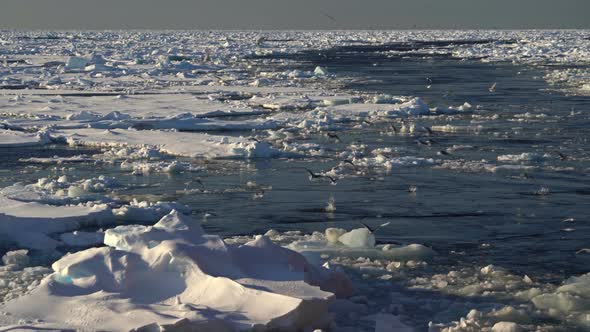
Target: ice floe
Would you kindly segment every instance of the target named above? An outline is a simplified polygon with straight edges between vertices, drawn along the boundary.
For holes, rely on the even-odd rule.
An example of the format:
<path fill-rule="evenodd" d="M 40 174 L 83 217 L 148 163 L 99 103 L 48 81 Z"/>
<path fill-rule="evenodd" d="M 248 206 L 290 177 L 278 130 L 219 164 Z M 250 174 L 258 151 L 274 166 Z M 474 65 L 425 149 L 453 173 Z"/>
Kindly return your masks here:
<path fill-rule="evenodd" d="M 23 202 L 0 196 L 0 237 L 6 243 L 13 243 L 20 247 L 35 249 L 52 249 L 61 244 L 47 235 L 54 233 L 61 233 L 76 230 L 86 226 L 107 224 L 115 220 L 108 206 L 104 204 L 83 203 L 67 206 L 56 206 L 34 202 Z"/>
<path fill-rule="evenodd" d="M 173 131 L 158 131 L 128 130 L 118 129 L 106 130 L 86 128 L 88 129 L 65 130 L 56 132 L 56 134 L 65 137 L 70 145 L 78 145 L 100 147 L 135 147 L 139 149 L 143 147 L 155 147 L 160 151 L 171 155 L 198 158 L 267 158 L 281 153 L 263 142 L 250 141 L 244 138 L 238 138 L 197 133 L 192 133 Z"/>
<path fill-rule="evenodd" d="M 65 256 L 52 265 L 53 273 L 43 279 L 38 287 L 29 294 L 8 302 L 0 307 L 2 311 L 12 314 L 1 318 L 4 325 L 23 326 L 18 320 L 27 319 L 27 324 L 40 328 L 67 329 L 104 329 L 112 331 L 153 328 L 172 330 L 207 328 L 215 330 L 237 330 L 253 328 L 283 329 L 321 327 L 328 323 L 327 313 L 329 300 L 335 295 L 311 284 L 322 284 L 322 272 L 311 267 L 300 254 L 272 243 L 267 237 L 261 236 L 242 245 L 227 245 L 217 236 L 205 234 L 196 221 L 173 211 L 153 226 L 122 226 L 105 232 L 106 247 L 89 249 Z"/>

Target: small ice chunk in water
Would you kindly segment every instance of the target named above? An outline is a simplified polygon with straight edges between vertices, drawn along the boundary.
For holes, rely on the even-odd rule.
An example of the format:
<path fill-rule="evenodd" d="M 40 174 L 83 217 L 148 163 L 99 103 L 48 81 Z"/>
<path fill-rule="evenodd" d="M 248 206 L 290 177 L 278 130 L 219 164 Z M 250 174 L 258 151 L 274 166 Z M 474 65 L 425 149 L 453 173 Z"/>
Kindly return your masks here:
<path fill-rule="evenodd" d="M 346 233 L 339 237 L 339 241 L 345 245 L 352 248 L 370 248 L 374 247 L 376 242 L 374 236 L 368 229 L 364 228 L 355 229 L 350 231 L 351 232 Z"/>
<path fill-rule="evenodd" d="M 277 231 L 273 229 L 271 229 L 267 231 L 264 235 L 270 238 L 276 237 L 280 235 L 281 234 Z"/>
<path fill-rule="evenodd" d="M 66 65 L 66 69 L 75 70 L 79 70 L 84 69 L 88 62 L 88 60 L 82 57 L 75 57 L 75 56 L 69 58 Z"/>
<path fill-rule="evenodd" d="M 402 332 L 413 332 L 414 329 L 406 325 L 401 322 L 399 316 L 395 316 L 390 314 L 386 314 L 382 313 L 375 316 L 376 323 L 375 332 L 387 332 L 391 331 Z"/>
<path fill-rule="evenodd" d="M 497 322 L 492 328 L 492 332 L 518 332 L 522 331 L 522 330 L 519 325 L 513 322 Z"/>
<path fill-rule="evenodd" d="M 325 230 L 325 234 L 326 240 L 330 243 L 337 243 L 342 235 L 346 233 L 346 230 L 338 228 L 328 228 Z"/>
<path fill-rule="evenodd" d="M 492 274 L 496 270 L 495 266 L 490 264 L 480 269 L 480 273 L 483 275 L 488 275 Z"/>
<path fill-rule="evenodd" d="M 28 251 L 29 250 L 23 249 L 20 250 L 10 251 L 5 254 L 2 258 L 3 263 L 6 265 L 14 265 L 17 269 L 21 269 L 27 266 L 28 266 L 30 261 L 28 255 L 27 257 Z"/>
<path fill-rule="evenodd" d="M 328 71 L 324 68 L 320 66 L 317 66 L 314 71 L 314 74 L 317 76 L 323 76 L 328 75 Z"/>
<path fill-rule="evenodd" d="M 75 185 L 73 185 L 68 188 L 68 196 L 72 198 L 75 198 L 82 197 L 88 194 L 89 193 L 82 188 L 82 187 Z"/>

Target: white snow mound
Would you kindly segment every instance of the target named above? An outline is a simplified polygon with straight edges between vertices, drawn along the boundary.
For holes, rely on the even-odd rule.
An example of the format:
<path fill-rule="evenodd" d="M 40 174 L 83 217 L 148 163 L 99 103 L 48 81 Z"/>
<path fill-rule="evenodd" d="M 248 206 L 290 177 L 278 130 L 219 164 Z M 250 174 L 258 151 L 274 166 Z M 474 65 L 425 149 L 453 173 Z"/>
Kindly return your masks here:
<path fill-rule="evenodd" d="M 261 236 L 243 245 L 228 245 L 218 236 L 205 234 L 198 222 L 174 210 L 153 226 L 120 226 L 105 232 L 105 247 L 89 249 L 65 256 L 52 265 L 54 272 L 42 280 L 39 287 L 29 294 L 0 306 L 0 311 L 10 313 L 4 319 L 15 319 L 10 324 L 18 329 L 23 323 L 40 328 L 122 331 L 137 330 L 162 331 L 201 330 L 228 331 L 250 329 L 296 329 L 325 327 L 328 302 L 334 295 L 310 284 L 322 284 L 320 275 L 328 273 L 310 266 L 302 255 L 274 244 L 267 236 Z"/>

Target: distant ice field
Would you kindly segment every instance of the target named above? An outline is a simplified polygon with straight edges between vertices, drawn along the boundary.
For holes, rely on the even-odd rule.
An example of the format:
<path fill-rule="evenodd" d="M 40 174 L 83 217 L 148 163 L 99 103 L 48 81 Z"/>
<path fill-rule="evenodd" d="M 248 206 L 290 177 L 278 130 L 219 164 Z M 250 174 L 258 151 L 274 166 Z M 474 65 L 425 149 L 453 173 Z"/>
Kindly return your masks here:
<path fill-rule="evenodd" d="M 204 232 L 225 238 L 228 245 L 241 245 L 263 234 L 278 244 L 302 254 L 313 266 L 333 265 L 347 273 L 360 296 L 338 298 L 328 310 L 336 315 L 328 329 L 374 330 L 378 324 L 401 324 L 416 331 L 553 331 L 590 329 L 589 281 L 590 191 L 590 92 L 590 31 L 494 31 L 174 32 L 0 32 L 0 70 L 0 256 L 18 249 L 28 249 L 28 265 L 48 267 L 66 253 L 103 245 L 104 232 L 121 225 L 152 225 L 179 212 L 201 222 Z M 19 309 L 11 300 L 29 292 L 51 269 L 26 272 L 20 264 L 0 271 L 0 311 Z M 357 246 L 339 233 L 334 248 L 330 228 L 366 230 L 364 224 L 373 229 L 376 243 Z M 263 322 L 267 317 L 254 314 L 238 321 L 226 319 L 233 327 Z M 0 326 L 18 326 L 24 322 L 0 316 Z M 31 322 L 53 328 L 60 322 Z M 27 273 L 24 283 L 8 283 Z"/>

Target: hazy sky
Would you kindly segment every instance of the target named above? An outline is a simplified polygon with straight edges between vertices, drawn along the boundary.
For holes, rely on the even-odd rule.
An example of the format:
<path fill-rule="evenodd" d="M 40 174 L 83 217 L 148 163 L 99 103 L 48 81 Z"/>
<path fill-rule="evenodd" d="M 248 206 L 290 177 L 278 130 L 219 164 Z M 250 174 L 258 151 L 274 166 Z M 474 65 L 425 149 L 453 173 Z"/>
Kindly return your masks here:
<path fill-rule="evenodd" d="M 590 28 L 590 0 L 0 0 L 0 28 L 93 29 L 148 28 L 157 29 L 170 28 L 185 29 L 316 29 L 425 28 Z"/>

